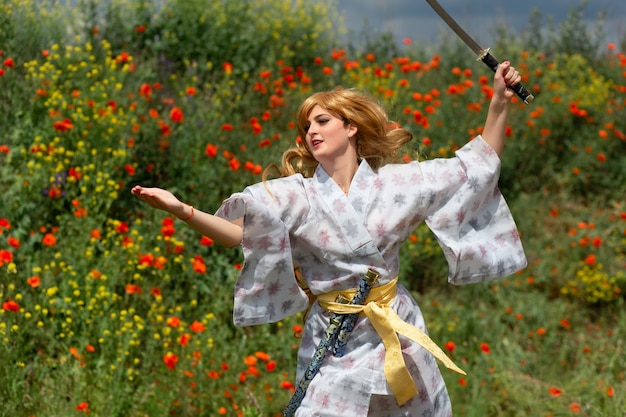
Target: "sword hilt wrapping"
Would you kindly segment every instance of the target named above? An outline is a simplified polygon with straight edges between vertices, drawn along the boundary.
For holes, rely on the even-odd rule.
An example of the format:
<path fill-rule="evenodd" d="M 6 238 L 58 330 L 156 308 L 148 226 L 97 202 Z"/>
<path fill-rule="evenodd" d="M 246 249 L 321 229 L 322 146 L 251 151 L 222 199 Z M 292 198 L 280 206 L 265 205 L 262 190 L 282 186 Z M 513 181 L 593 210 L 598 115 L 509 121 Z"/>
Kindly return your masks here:
<path fill-rule="evenodd" d="M 521 83 L 519 83 L 508 87 L 511 89 L 527 104 L 534 100 L 534 95 L 529 92 Z M 486 50 L 485 54 L 479 57 L 479 61 L 480 60 L 488 66 L 491 70 L 495 72 L 499 64 L 499 62 Z"/>

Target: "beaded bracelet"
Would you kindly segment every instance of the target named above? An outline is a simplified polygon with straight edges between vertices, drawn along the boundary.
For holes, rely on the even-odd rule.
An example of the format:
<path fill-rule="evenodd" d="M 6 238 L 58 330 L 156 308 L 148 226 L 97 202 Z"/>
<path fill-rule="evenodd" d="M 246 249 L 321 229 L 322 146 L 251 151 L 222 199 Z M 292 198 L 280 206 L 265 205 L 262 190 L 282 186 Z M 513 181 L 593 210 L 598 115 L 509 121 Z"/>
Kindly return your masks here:
<path fill-rule="evenodd" d="M 191 219 L 193 217 L 194 213 L 194 207 L 190 205 L 189 206 L 191 210 L 189 216 L 185 218 L 178 218 L 183 221 L 187 221 Z"/>

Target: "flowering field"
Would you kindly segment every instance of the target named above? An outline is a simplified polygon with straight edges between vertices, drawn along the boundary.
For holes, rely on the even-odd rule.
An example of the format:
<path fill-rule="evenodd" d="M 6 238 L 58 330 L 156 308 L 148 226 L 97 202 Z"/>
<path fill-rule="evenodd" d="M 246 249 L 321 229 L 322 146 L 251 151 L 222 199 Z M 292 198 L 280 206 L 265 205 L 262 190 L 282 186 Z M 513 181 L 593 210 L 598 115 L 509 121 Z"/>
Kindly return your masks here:
<path fill-rule="evenodd" d="M 0 9 L 4 22 L 0 30 L 0 192 L 0 416 L 61 416 L 90 414 L 100 416 L 279 415 L 292 393 L 302 316 L 250 329 L 232 326 L 232 289 L 242 262 L 240 250 L 220 248 L 173 218 L 134 201 L 128 190 L 135 184 L 162 186 L 202 210 L 213 212 L 227 195 L 261 179 L 261 170 L 297 140 L 293 114 L 301 100 L 314 91 L 341 85 L 366 89 L 386 104 L 391 118 L 416 135 L 405 159 L 445 157 L 481 131 L 491 93 L 491 74 L 449 39 L 434 52 L 407 39 L 399 47 L 373 41 L 360 48 L 337 41 L 334 2 L 220 1 L 221 8 L 207 8 L 202 1 L 171 0 L 158 7 L 150 1 L 79 1 L 75 8 L 49 2 L 3 0 Z M 514 100 L 500 182 L 520 229 L 529 260 L 529 268 L 499 282 L 455 288 L 446 285 L 444 258 L 428 229 L 419 227 L 403 249 L 403 280 L 420 301 L 432 336 L 469 374 L 463 378 L 444 372 L 457 416 L 625 416 L 626 400 L 625 308 L 626 273 L 626 56 L 616 44 L 602 44 L 591 53 L 575 53 L 553 40 L 531 50 L 515 37 L 494 49 L 518 68 L 537 99 L 529 106 Z"/>

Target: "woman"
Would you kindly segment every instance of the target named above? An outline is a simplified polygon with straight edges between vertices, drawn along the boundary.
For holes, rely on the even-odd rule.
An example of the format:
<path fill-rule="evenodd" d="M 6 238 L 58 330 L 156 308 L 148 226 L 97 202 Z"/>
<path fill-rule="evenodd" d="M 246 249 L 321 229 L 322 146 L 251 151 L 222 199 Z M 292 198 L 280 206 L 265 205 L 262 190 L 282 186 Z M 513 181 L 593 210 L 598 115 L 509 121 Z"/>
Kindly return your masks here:
<path fill-rule="evenodd" d="M 451 416 L 451 407 L 446 388 L 433 355 L 439 351 L 425 335 L 424 319 L 413 297 L 397 280 L 400 246 L 421 221 L 425 221 L 437 237 L 449 265 L 449 281 L 457 285 L 501 278 L 525 267 L 526 260 L 511 213 L 497 187 L 509 102 L 514 94 L 508 87 L 520 82 L 520 74 L 507 62 L 501 64 L 494 75 L 494 90 L 483 132 L 449 158 L 403 164 L 390 163 L 402 145 L 411 139 L 411 134 L 402 128 L 391 128 L 384 111 L 373 99 L 349 89 L 314 94 L 301 105 L 298 115 L 298 129 L 305 146 L 291 149 L 284 154 L 279 178 L 250 186 L 226 200 L 214 216 L 186 205 L 164 189 L 133 187 L 132 193 L 152 206 L 173 214 L 201 233 L 228 247 L 242 244 L 245 262 L 235 288 L 234 323 L 241 326 L 273 322 L 309 308 L 298 356 L 297 380 L 301 380 L 329 323 L 329 316 L 338 313 L 361 313 L 341 352 L 328 354 L 312 378 L 295 416 Z M 350 299 L 368 271 L 379 276 L 365 305 L 345 312 L 336 301 L 341 294 Z M 300 270 L 300 281 L 294 278 L 294 268 Z"/>

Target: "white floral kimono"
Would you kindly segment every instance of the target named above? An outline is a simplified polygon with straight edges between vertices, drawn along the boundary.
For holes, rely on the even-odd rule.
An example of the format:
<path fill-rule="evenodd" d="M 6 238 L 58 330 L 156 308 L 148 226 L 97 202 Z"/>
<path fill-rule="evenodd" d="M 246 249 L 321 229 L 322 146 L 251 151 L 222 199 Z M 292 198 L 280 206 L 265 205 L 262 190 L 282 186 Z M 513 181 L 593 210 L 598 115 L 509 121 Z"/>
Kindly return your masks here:
<path fill-rule="evenodd" d="M 403 164 L 389 164 L 375 172 L 363 159 L 352 182 L 347 197 L 320 165 L 312 178 L 305 178 L 298 174 L 253 185 L 227 199 L 216 214 L 230 220 L 243 217 L 243 250 L 245 262 L 235 288 L 234 303 L 234 323 L 243 326 L 274 322 L 307 309 L 309 298 L 294 279 L 294 265 L 298 266 L 312 293 L 318 294 L 355 288 L 363 274 L 370 268 L 380 273 L 379 286 L 398 276 L 400 247 L 420 222 L 425 221 L 437 238 L 449 265 L 449 283 L 466 284 L 500 278 L 526 267 L 526 259 L 512 215 L 498 188 L 500 161 L 496 152 L 478 135 L 456 153 L 456 157 Z M 401 406 L 396 403 L 383 372 L 385 349 L 380 338 L 366 317 L 360 317 L 342 357 L 328 356 L 310 385 L 296 416 L 451 416 L 451 407 L 445 385 L 434 357 L 418 344 L 400 336 L 405 363 L 420 393 Z M 299 351 L 296 382 L 300 380 L 328 323 L 328 313 L 315 302 L 306 322 Z M 391 306 L 404 321 L 426 331 L 423 316 L 414 299 L 404 287 L 398 284 L 397 295 Z"/>

